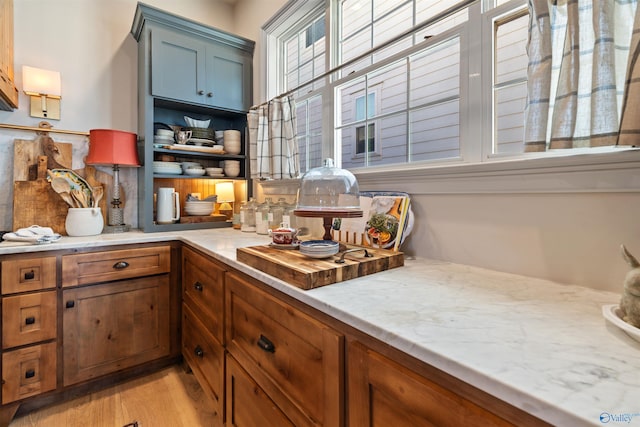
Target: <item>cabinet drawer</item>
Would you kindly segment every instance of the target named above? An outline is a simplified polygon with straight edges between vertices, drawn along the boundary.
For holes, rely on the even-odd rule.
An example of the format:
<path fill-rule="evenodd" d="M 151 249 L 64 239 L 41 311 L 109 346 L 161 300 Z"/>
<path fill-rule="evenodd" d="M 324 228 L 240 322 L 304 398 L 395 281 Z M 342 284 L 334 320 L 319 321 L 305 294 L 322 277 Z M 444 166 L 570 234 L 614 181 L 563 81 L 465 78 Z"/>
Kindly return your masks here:
<path fill-rule="evenodd" d="M 52 343 L 37 345 L 7 352 L 2 355 L 2 404 L 5 404 L 56 389 L 56 343 Z"/>
<path fill-rule="evenodd" d="M 194 313 L 206 326 L 219 343 L 223 343 L 224 295 L 224 269 L 215 262 L 191 249 L 184 246 L 182 259 L 183 289 L 183 301 L 191 308 Z"/>
<path fill-rule="evenodd" d="M 159 274 L 169 272 L 170 268 L 170 246 L 158 246 L 156 247 L 144 247 L 133 249 L 107 251 L 69 255 L 62 256 L 62 265 L 63 287 L 125 279 Z"/>
<path fill-rule="evenodd" d="M 2 301 L 2 345 L 3 349 L 19 346 L 55 338 L 57 329 L 56 324 L 56 291 L 47 291 L 38 293 L 4 297 Z"/>
<path fill-rule="evenodd" d="M 227 396 L 226 400 L 227 404 L 227 425 L 232 426 L 288 427 L 295 427 L 295 424 L 291 422 L 281 410 L 277 407 L 269 397 L 253 380 L 231 356 L 227 356 Z"/>
<path fill-rule="evenodd" d="M 296 425 L 314 425 L 337 426 L 341 425 L 343 337 L 325 325 L 300 311 L 260 290 L 249 282 L 249 278 L 228 272 L 226 279 L 226 314 L 227 348 L 263 389 L 267 391 L 278 405 Z M 298 418 L 293 408 L 299 408 L 305 418 Z"/>
<path fill-rule="evenodd" d="M 42 257 L 44 258 L 20 259 L 15 259 L 2 261 L 1 266 L 1 282 L 2 294 L 7 294 L 53 288 L 56 286 L 56 257 Z"/>
<path fill-rule="evenodd" d="M 182 332 L 182 354 L 187 362 L 205 393 L 212 399 L 218 421 L 217 425 L 222 425 L 224 405 L 224 348 L 211 335 L 201 321 L 197 319 L 193 312 L 185 305 L 183 309 Z"/>

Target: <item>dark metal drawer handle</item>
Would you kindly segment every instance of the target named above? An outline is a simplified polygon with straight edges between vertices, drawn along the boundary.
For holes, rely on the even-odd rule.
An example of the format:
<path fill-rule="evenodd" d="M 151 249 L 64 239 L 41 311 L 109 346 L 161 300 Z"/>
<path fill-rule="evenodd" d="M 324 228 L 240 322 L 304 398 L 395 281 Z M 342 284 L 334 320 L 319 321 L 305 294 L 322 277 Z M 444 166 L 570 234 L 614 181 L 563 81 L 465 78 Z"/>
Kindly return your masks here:
<path fill-rule="evenodd" d="M 34 270 L 29 271 L 31 272 L 26 272 L 24 275 L 24 280 L 33 280 L 35 278 L 35 274 Z"/>
<path fill-rule="evenodd" d="M 75 302 L 72 300 L 68 301 L 67 301 L 65 305 L 67 309 L 68 308 L 73 308 L 75 306 Z"/>
<path fill-rule="evenodd" d="M 26 318 L 25 319 L 25 323 L 26 325 L 30 325 L 35 323 L 35 317 L 31 316 Z"/>
<path fill-rule="evenodd" d="M 193 286 L 195 290 L 202 292 L 203 290 L 203 285 L 199 282 L 195 282 Z"/>
<path fill-rule="evenodd" d="M 194 350 L 194 354 L 198 357 L 202 358 L 204 356 L 204 352 L 202 348 L 198 345 L 197 345 Z"/>
<path fill-rule="evenodd" d="M 25 379 L 27 379 L 35 377 L 35 371 L 34 369 L 30 369 L 25 372 Z"/>
<path fill-rule="evenodd" d="M 263 335 L 262 334 L 257 342 L 258 347 L 267 352 L 274 353 L 275 353 L 275 347 L 273 343 L 267 338 Z"/>
<path fill-rule="evenodd" d="M 125 261 L 121 261 L 116 263 L 113 265 L 113 268 L 117 270 L 121 270 L 127 268 L 129 265 L 130 264 Z"/>

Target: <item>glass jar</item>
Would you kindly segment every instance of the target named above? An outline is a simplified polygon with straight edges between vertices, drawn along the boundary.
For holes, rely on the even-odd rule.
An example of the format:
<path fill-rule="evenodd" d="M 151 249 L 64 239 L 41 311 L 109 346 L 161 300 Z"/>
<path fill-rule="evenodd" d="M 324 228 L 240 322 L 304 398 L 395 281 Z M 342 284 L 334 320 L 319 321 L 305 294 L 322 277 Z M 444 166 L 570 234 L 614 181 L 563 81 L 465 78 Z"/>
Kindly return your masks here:
<path fill-rule="evenodd" d="M 289 227 L 289 225 L 285 225 L 283 219 L 285 213 L 289 207 L 288 203 L 287 203 L 285 198 L 281 197 L 275 205 L 273 205 L 269 219 L 269 228 L 273 230 L 282 227 Z"/>
<path fill-rule="evenodd" d="M 346 170 L 335 167 L 332 159 L 325 159 L 324 165 L 310 170 L 303 175 L 298 193 L 297 202 L 297 210 L 326 212 L 339 211 L 361 211 L 359 201 L 359 189 L 357 181 L 354 175 Z"/>
<path fill-rule="evenodd" d="M 270 219 L 272 215 L 271 209 L 273 204 L 271 198 L 267 197 L 264 202 L 257 207 L 255 212 L 256 232 L 259 234 L 266 235 L 268 234 Z"/>
<path fill-rule="evenodd" d="M 256 206 L 254 198 L 250 198 L 249 202 L 242 202 L 240 209 L 240 228 L 242 232 L 256 232 L 256 225 L 255 221 L 256 217 L 255 213 L 256 211 Z"/>

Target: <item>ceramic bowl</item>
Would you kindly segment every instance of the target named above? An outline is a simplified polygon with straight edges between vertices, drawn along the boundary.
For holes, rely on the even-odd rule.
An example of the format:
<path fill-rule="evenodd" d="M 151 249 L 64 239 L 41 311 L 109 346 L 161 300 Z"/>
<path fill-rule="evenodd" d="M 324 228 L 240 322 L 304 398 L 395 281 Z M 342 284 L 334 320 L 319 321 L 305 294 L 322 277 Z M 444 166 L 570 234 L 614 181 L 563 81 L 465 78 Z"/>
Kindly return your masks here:
<path fill-rule="evenodd" d="M 192 176 L 202 176 L 206 173 L 205 169 L 201 168 L 189 168 L 185 170 L 184 169 L 184 174 Z"/>

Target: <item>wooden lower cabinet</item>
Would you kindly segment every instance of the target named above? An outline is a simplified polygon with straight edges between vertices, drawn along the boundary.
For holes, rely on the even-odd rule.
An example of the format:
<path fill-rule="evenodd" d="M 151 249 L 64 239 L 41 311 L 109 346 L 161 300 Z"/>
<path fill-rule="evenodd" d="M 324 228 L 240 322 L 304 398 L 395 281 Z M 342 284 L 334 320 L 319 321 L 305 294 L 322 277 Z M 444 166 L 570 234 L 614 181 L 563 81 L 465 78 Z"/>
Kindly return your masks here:
<path fill-rule="evenodd" d="M 64 290 L 62 299 L 63 321 L 63 369 L 65 386 L 84 381 L 170 355 L 169 298 L 169 275 L 160 275 Z"/>
<path fill-rule="evenodd" d="M 182 338 L 182 354 L 205 393 L 210 397 L 216 417 L 215 426 L 223 425 L 224 415 L 225 349 L 213 336 L 185 303 L 182 312 L 183 319 L 182 324 L 183 331 Z"/>
<path fill-rule="evenodd" d="M 283 414 L 296 426 L 323 426 L 338 427 L 344 425 L 343 414 L 344 393 L 343 386 L 343 369 L 344 337 L 338 332 L 280 299 L 262 291 L 255 280 L 238 273 L 227 273 L 225 282 L 226 288 L 225 308 L 226 320 L 226 344 L 229 353 L 269 397 Z M 236 414 L 242 411 L 252 411 L 252 405 L 244 406 L 243 402 L 231 401 L 227 406 L 232 405 Z"/>
<path fill-rule="evenodd" d="M 348 414 L 349 426 L 360 427 L 461 427 L 546 426 L 546 424 L 501 402 L 486 395 L 482 397 L 485 401 L 483 406 L 474 403 L 454 391 L 453 387 L 447 388 L 395 361 L 380 354 L 357 341 L 350 341 L 347 346 L 348 360 Z M 493 405 L 499 412 L 510 415 L 511 422 L 493 413 Z"/>
<path fill-rule="evenodd" d="M 56 389 L 56 342 L 51 342 L 9 351 L 2 354 L 2 404 L 10 403 Z"/>
<path fill-rule="evenodd" d="M 235 360 L 232 356 L 228 355 L 227 360 L 226 388 L 227 394 L 227 426 L 240 427 L 292 427 L 296 426 L 279 408 L 251 377 Z"/>

